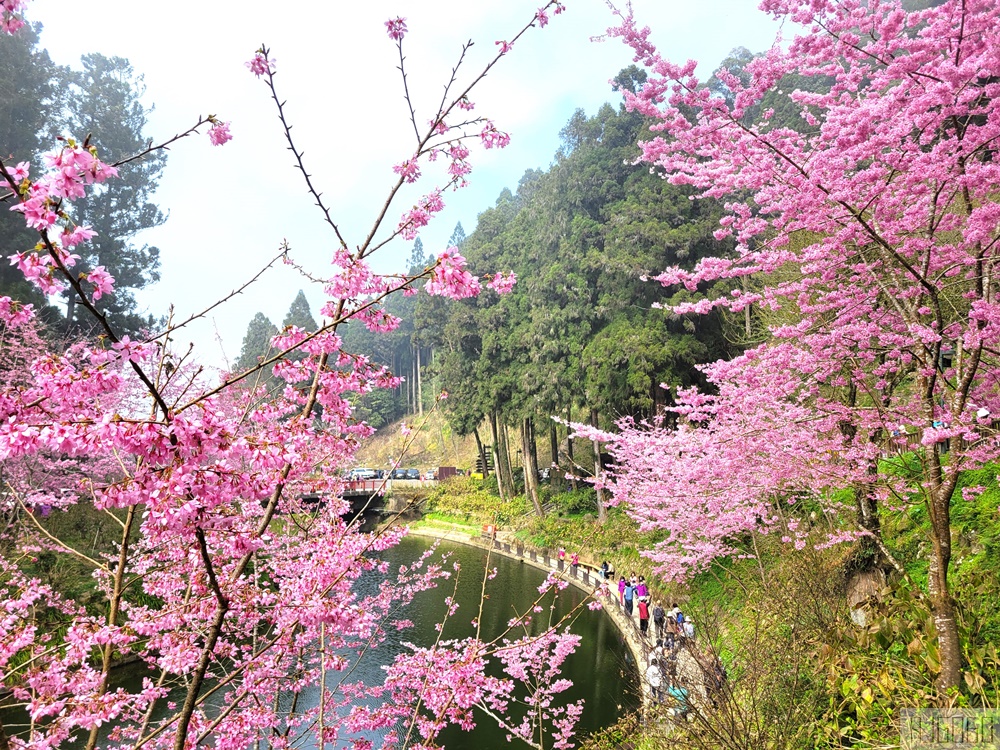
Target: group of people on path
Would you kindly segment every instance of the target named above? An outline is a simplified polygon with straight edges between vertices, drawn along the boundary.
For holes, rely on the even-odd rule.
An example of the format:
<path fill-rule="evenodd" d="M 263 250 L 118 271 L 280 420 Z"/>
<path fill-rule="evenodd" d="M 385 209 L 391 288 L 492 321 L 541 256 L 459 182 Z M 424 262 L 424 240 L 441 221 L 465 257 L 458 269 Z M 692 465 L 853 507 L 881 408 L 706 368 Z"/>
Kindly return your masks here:
<path fill-rule="evenodd" d="M 617 592 L 614 588 L 614 569 L 605 561 L 601 567 L 602 587 L 606 596 L 617 601 L 623 612 L 632 620 L 638 619 L 638 629 L 648 662 L 643 675 L 654 703 L 660 704 L 669 698 L 672 705 L 671 712 L 680 716 L 687 716 L 689 711 L 688 690 L 679 683 L 677 672 L 677 653 L 683 645 L 693 645 L 694 635 L 694 623 L 681 610 L 676 602 L 666 611 L 661 602 L 652 600 L 645 578 L 632 573 L 629 577 L 622 575 L 617 580 Z M 653 633 L 649 628 L 650 618 L 653 622 Z"/>

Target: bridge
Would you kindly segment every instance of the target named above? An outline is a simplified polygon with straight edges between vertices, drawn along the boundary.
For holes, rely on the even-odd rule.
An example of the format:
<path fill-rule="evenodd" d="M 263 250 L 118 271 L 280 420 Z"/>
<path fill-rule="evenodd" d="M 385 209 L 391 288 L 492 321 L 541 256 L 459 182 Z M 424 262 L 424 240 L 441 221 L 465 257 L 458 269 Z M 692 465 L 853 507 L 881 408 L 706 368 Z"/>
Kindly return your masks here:
<path fill-rule="evenodd" d="M 406 505 L 415 498 L 424 496 L 436 483 L 432 480 L 403 480 L 375 479 L 373 480 L 361 480 L 346 482 L 343 487 L 343 498 L 350 502 L 352 512 L 358 512 L 362 510 L 392 510 L 392 505 L 386 506 L 385 499 L 396 495 L 398 503 Z M 310 504 L 322 503 L 324 499 L 322 495 L 315 493 L 301 496 L 304 503 Z"/>

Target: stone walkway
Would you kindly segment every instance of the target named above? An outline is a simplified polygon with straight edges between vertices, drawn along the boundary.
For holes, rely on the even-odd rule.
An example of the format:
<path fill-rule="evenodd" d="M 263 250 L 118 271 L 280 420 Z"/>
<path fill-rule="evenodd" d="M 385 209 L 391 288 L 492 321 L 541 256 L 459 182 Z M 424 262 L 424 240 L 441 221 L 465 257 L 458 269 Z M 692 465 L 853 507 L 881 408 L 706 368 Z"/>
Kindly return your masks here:
<path fill-rule="evenodd" d="M 601 595 L 596 591 L 603 583 L 598 569 L 582 563 L 574 567 L 567 561 L 551 556 L 548 551 L 535 549 L 518 540 L 511 532 L 497 531 L 494 539 L 484 535 L 475 535 L 455 530 L 426 528 L 410 530 L 411 535 L 447 540 L 479 547 L 522 561 L 543 571 L 561 573 L 564 580 L 590 594 L 600 601 L 604 610 L 615 624 L 625 641 L 636 663 L 642 685 L 642 695 L 644 712 L 654 705 L 644 674 L 649 662 L 649 654 L 655 645 L 655 627 L 651 621 L 645 637 L 640 630 L 637 612 L 630 618 L 618 601 L 617 587 L 607 595 Z M 676 649 L 677 683 L 688 691 L 692 704 L 702 703 L 706 699 L 705 674 L 700 662 L 707 663 L 699 654 L 696 644 L 684 643 Z"/>

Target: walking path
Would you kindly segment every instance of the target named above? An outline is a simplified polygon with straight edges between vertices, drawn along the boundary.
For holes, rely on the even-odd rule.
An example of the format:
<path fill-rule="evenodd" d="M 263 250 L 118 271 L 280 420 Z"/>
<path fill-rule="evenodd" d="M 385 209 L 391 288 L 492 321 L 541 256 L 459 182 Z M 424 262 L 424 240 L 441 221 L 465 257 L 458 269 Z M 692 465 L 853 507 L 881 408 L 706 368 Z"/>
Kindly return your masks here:
<path fill-rule="evenodd" d="M 509 532 L 496 531 L 493 536 L 472 534 L 458 529 L 410 527 L 410 535 L 446 540 L 478 547 L 519 560 L 547 572 L 557 571 L 569 583 L 594 596 L 619 630 L 634 659 L 641 679 L 644 711 L 655 705 L 646 679 L 646 669 L 656 641 L 656 629 L 651 620 L 646 634 L 641 633 L 637 616 L 629 616 L 619 603 L 616 581 L 609 581 L 615 588 L 611 591 L 604 587 L 599 568 L 583 563 L 575 566 L 546 550 L 539 550 L 526 545 Z M 700 703 L 706 699 L 704 658 L 699 654 L 696 644 L 689 639 L 681 639 L 676 651 L 676 683 L 685 688 L 692 703 Z M 664 679 L 664 692 L 668 682 Z"/>

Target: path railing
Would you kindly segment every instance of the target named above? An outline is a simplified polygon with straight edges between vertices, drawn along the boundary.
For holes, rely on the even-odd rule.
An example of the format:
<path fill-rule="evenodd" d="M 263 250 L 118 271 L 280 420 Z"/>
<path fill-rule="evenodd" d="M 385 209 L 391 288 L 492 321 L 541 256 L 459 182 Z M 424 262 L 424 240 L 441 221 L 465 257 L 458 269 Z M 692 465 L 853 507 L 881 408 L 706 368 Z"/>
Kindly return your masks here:
<path fill-rule="evenodd" d="M 625 612 L 619 600 L 616 580 L 610 579 L 606 588 L 599 568 L 588 563 L 580 562 L 576 565 L 548 549 L 538 549 L 517 540 L 498 538 L 496 526 L 484 524 L 481 534 L 482 542 L 503 554 L 524 560 L 545 568 L 564 573 L 567 579 L 592 592 L 618 627 L 635 657 L 643 688 L 643 705 L 649 709 L 653 703 L 645 672 L 651 652 L 656 644 L 656 628 L 650 617 L 646 634 L 642 632 L 637 619 Z M 693 700 L 697 701 L 706 699 L 705 680 L 705 658 L 698 650 L 695 641 L 678 634 L 676 639 L 677 647 L 674 653 L 676 664 L 675 674 L 670 679 L 685 687 Z"/>

